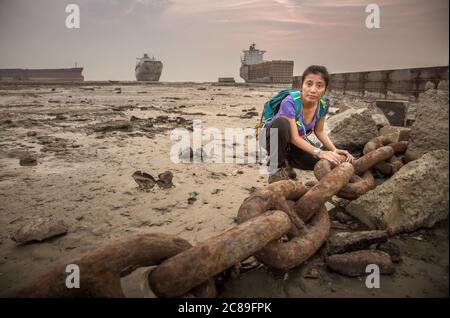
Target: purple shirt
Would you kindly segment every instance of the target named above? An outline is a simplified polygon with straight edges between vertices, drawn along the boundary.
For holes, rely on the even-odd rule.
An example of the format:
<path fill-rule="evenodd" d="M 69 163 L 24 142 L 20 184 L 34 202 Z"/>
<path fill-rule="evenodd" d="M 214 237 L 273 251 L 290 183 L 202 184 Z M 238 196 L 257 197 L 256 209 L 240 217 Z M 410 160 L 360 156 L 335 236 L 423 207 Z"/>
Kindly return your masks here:
<path fill-rule="evenodd" d="M 280 108 L 278 112 L 272 119 L 272 120 L 266 123 L 265 128 L 269 124 L 274 120 L 282 116 L 286 117 L 290 119 L 295 119 L 295 105 L 291 95 L 289 95 L 283 99 L 281 103 Z M 312 120 L 309 124 L 305 124 L 305 121 L 303 115 L 303 110 L 300 115 L 302 121 L 305 126 L 307 133 L 314 130 L 315 125 L 318 120 L 319 114 L 319 110 L 320 106 L 318 105 L 316 109 L 316 112 Z M 302 136 L 304 135 L 304 131 L 302 127 L 297 126 L 299 135 Z"/>

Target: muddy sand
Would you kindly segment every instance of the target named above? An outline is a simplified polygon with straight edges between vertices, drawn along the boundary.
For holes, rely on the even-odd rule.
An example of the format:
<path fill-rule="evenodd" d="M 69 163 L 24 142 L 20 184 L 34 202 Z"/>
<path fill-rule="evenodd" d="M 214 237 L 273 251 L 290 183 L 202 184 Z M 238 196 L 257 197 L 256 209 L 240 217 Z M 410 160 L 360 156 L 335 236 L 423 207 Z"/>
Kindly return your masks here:
<path fill-rule="evenodd" d="M 260 175 L 258 163 L 216 163 L 173 163 L 168 155 L 174 142 L 170 140 L 170 132 L 177 127 L 192 128 L 192 120 L 201 119 L 203 128 L 216 127 L 223 133 L 225 128 L 253 128 L 258 120 L 262 105 L 280 87 L 267 85 L 251 86 L 222 86 L 188 83 L 142 85 L 135 83 L 85 83 L 74 85 L 43 84 L 23 85 L 0 85 L 0 255 L 0 293 L 5 296 L 20 288 L 48 270 L 57 261 L 69 259 L 114 239 L 140 233 L 159 232 L 176 235 L 194 244 L 216 235 L 233 226 L 239 206 L 254 189 L 267 185 L 267 175 Z M 448 297 L 448 219 L 431 229 L 398 235 L 390 240 L 400 247 L 402 261 L 398 263 L 394 274 L 381 276 L 381 289 L 365 288 L 365 277 L 349 278 L 328 270 L 324 262 L 324 247 L 306 263 L 286 273 L 271 270 L 262 265 L 240 273 L 234 268 L 219 277 L 219 297 Z M 68 226 L 67 234 L 41 242 L 19 245 L 9 236 L 28 221 L 43 216 L 57 220 L 62 219 Z M 165 189 L 156 186 L 148 191 L 141 191 L 132 177 L 133 172 L 141 170 L 154 176 L 166 171 L 173 172 L 173 188 Z M 142 268 L 122 280 L 123 289 L 128 297 L 152 297 L 144 282 L 149 269 Z M 364 229 L 356 220 L 344 221 L 332 220 L 332 231 Z M 37 155 L 37 166 L 20 166 L 20 159 L 30 153 Z M 304 183 L 316 180 L 311 172 L 297 170 L 299 180 Z M 328 210 L 334 208 L 333 203 L 327 203 Z M 189 201 L 193 191 L 197 196 Z"/>

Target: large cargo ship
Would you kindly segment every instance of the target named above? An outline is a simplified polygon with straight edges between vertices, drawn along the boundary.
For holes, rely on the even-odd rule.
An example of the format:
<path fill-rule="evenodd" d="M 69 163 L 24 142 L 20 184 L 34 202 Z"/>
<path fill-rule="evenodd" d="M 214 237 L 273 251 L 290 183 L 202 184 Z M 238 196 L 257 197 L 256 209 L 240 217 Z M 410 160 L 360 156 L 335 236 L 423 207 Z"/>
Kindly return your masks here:
<path fill-rule="evenodd" d="M 83 68 L 77 68 L 53 69 L 0 69 L 0 81 L 83 81 L 84 79 L 82 74 Z"/>
<path fill-rule="evenodd" d="M 240 75 L 247 83 L 292 83 L 293 77 L 294 62 L 292 61 L 280 60 L 264 61 L 263 56 L 266 51 L 256 49 L 256 45 L 254 42 L 248 49 L 243 51 L 244 55 L 241 59 Z"/>
<path fill-rule="evenodd" d="M 154 57 L 150 58 L 147 53 L 141 58 L 137 58 L 137 61 L 135 69 L 136 81 L 159 81 L 162 72 L 163 64 L 161 61 L 157 61 Z"/>

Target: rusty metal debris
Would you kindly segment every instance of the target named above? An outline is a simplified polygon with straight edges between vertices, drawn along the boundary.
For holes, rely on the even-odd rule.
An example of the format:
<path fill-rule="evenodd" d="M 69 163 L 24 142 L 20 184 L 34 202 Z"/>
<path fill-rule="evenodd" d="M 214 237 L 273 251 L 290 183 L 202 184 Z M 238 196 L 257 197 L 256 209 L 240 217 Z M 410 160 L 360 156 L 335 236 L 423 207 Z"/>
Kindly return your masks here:
<path fill-rule="evenodd" d="M 375 181 L 371 172 L 366 170 L 361 177 L 356 175 L 352 175 L 348 183 L 346 184 L 337 192 L 337 196 L 346 199 L 352 200 L 356 199 L 363 194 L 367 192 L 375 187 Z M 318 180 L 322 180 L 332 169 L 331 163 L 327 159 L 322 159 L 314 166 L 314 174 Z"/>
<path fill-rule="evenodd" d="M 191 244 L 187 241 L 174 236 L 163 234 L 152 233 L 137 235 L 133 237 L 112 242 L 104 246 L 84 254 L 78 258 L 59 264 L 30 284 L 20 290 L 13 296 L 23 298 L 64 297 L 70 298 L 75 297 L 124 297 L 120 283 L 120 278 L 129 274 L 139 267 L 158 265 L 166 259 L 190 248 Z M 68 289 L 65 283 L 67 275 L 66 268 L 67 264 L 74 264 L 78 266 L 82 277 L 82 283 L 79 288 Z M 216 293 L 213 281 L 207 281 L 205 285 L 194 291 L 192 293 L 202 297 L 215 297 Z"/>
<path fill-rule="evenodd" d="M 15 294 L 14 297 L 124 297 L 119 279 L 140 267 L 157 266 L 148 276 L 148 284 L 157 297 L 217 297 L 214 276 L 223 272 L 251 256 L 267 266 L 283 270 L 298 266 L 315 254 L 328 238 L 330 227 L 330 220 L 324 204 L 334 195 L 353 200 L 375 187 L 374 177 L 369 169 L 375 168 L 388 175 L 396 172 L 402 165 L 401 160 L 393 155 L 406 152 L 407 142 L 392 143 L 387 137 L 376 137 L 366 144 L 363 151 L 364 155 L 352 164 L 346 163 L 334 166 L 326 160 L 319 160 L 315 167 L 314 173 L 319 182 L 311 188 L 297 182 L 286 180 L 273 183 L 251 194 L 240 206 L 237 216 L 238 225 L 217 236 L 192 246 L 186 241 L 174 236 L 152 233 L 115 241 L 85 254 L 69 262 L 78 265 L 83 275 L 83 283 L 79 289 L 70 289 L 65 286 L 67 262 L 61 263 Z M 380 251 L 367 250 L 345 253 L 356 249 L 367 248 L 370 244 L 384 242 L 393 232 L 389 230 L 343 234 L 328 241 L 329 254 L 340 253 L 327 257 L 327 265 L 335 271 L 351 276 L 360 275 L 368 263 L 380 264 L 382 273 L 392 273 L 394 269 L 389 255 Z M 140 186 L 151 189 L 156 183 L 155 179 L 141 173 L 132 175 Z"/>
<path fill-rule="evenodd" d="M 149 279 L 150 287 L 155 294 L 160 297 L 178 297 L 237 263 L 245 259 L 254 254 L 268 243 L 280 237 L 291 229 L 291 223 L 289 218 L 284 212 L 278 211 L 274 211 L 257 217 L 247 221 L 217 236 L 204 241 L 189 249 L 169 259 L 161 264 L 150 274 Z"/>
<path fill-rule="evenodd" d="M 365 155 L 378 149 L 384 146 L 390 146 L 393 150 L 394 154 L 401 154 L 406 152 L 408 145 L 408 141 L 391 142 L 389 138 L 379 136 L 381 137 L 376 137 L 369 141 L 365 146 L 363 150 L 363 154 Z M 403 165 L 402 161 L 394 155 L 389 158 L 390 159 L 383 160 L 374 165 L 373 168 L 385 175 L 391 175 L 398 171 Z"/>

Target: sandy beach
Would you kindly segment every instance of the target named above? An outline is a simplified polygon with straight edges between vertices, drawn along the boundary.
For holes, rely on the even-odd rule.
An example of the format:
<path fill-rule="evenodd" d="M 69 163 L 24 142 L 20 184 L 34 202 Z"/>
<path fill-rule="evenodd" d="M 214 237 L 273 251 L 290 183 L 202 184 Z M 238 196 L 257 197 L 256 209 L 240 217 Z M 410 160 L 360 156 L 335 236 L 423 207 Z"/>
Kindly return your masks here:
<path fill-rule="evenodd" d="M 0 294 L 6 295 L 22 287 L 46 271 L 57 261 L 69 259 L 114 239 L 141 233 L 158 232 L 175 235 L 194 244 L 216 235 L 235 225 L 235 219 L 240 205 L 251 192 L 267 184 L 267 175 L 260 174 L 258 163 L 172 163 L 169 151 L 174 143 L 170 138 L 170 132 L 177 127 L 192 129 L 192 120 L 202 120 L 202 128 L 215 127 L 223 132 L 227 128 L 253 128 L 258 121 L 264 102 L 282 87 L 274 85 L 240 85 L 220 86 L 209 83 L 160 83 L 156 84 L 122 83 L 87 83 L 64 85 L 57 84 L 0 85 L 0 285 Z M 392 240 L 400 247 L 402 259 L 394 275 L 382 276 L 380 289 L 366 289 L 363 278 L 349 278 L 330 271 L 324 263 L 322 249 L 306 263 L 286 273 L 279 273 L 261 265 L 239 275 L 232 271 L 224 276 L 219 287 L 219 297 L 448 297 L 448 219 L 431 229 L 395 236 Z M 67 234 L 43 242 L 20 245 L 11 240 L 10 234 L 31 219 L 43 216 L 64 221 L 69 227 Z M 148 191 L 141 191 L 132 176 L 135 171 L 143 171 L 155 177 L 166 170 L 173 173 L 173 188 L 163 189 L 157 186 Z M 122 280 L 125 294 L 130 297 L 152 296 L 143 285 L 146 269 L 141 269 Z M 356 220 L 346 224 L 333 219 L 332 231 L 364 229 Z M 34 153 L 39 157 L 37 166 L 21 166 L 18 161 L 28 153 Z M 305 183 L 316 180 L 312 171 L 297 171 L 297 179 Z M 336 207 L 329 201 L 326 207 L 330 210 Z M 313 267 L 319 275 L 308 275 Z M 187 201 L 197 191 L 196 200 Z"/>

